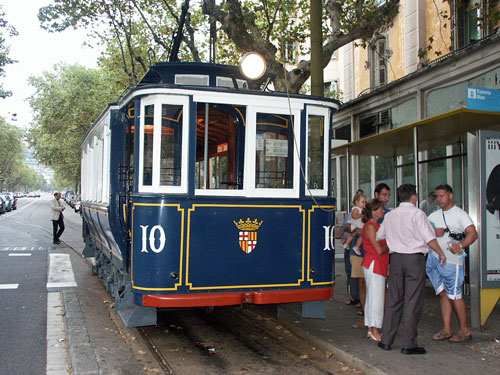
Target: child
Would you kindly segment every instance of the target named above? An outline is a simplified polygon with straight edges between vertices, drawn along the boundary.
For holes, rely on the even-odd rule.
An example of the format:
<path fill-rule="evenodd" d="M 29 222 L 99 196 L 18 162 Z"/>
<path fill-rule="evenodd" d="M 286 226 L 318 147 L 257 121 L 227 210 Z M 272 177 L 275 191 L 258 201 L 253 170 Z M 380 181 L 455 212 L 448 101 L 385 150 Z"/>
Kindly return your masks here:
<path fill-rule="evenodd" d="M 358 239 L 353 249 L 353 250 L 357 255 L 361 255 L 360 248 L 362 244 L 362 230 L 363 226 L 362 219 L 362 211 L 365 207 L 366 203 L 366 197 L 364 193 L 359 192 L 354 196 L 353 203 L 352 215 L 351 226 L 351 233 L 344 244 L 344 248 L 349 249 L 351 243 L 356 235 L 359 235 Z"/>

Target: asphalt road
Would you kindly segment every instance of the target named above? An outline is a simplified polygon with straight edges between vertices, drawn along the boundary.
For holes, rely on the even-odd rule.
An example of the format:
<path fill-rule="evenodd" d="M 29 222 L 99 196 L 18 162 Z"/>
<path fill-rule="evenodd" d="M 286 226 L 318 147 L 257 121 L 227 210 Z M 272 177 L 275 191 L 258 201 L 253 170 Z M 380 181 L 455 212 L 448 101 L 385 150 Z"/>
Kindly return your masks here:
<path fill-rule="evenodd" d="M 67 204 L 64 212 L 66 229 L 61 237 L 61 245 L 52 245 L 52 229 L 50 204 L 51 194 L 38 198 L 23 198 L 18 200 L 18 209 L 0 216 L 0 374 L 33 375 L 41 374 L 96 373 L 110 375 L 154 373 L 142 369 L 155 367 L 143 348 L 133 350 L 135 340 L 124 340 L 132 334 L 120 332 L 120 323 L 109 318 L 114 315 L 112 299 L 100 280 L 91 274 L 91 266 L 81 255 L 83 244 L 81 233 L 81 218 Z M 140 353 L 140 366 L 136 357 Z"/>

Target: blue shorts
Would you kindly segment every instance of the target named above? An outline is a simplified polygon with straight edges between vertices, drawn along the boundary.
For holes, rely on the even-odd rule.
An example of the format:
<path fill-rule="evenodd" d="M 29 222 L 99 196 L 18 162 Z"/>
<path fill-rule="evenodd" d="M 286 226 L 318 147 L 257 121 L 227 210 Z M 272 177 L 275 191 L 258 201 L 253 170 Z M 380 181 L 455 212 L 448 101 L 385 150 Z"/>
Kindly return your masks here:
<path fill-rule="evenodd" d="M 442 268 L 438 258 L 431 253 L 428 254 L 426 265 L 426 272 L 438 296 L 444 289 L 448 297 L 448 298 L 454 300 L 462 298 L 462 287 L 464 280 L 464 269 L 463 265 L 448 263 Z"/>

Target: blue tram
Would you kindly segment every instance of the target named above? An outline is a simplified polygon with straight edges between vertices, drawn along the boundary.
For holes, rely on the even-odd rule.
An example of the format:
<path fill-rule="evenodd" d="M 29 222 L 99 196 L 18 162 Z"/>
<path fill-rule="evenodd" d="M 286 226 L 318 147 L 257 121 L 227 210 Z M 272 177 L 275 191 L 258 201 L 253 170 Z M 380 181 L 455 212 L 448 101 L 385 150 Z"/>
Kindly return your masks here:
<path fill-rule="evenodd" d="M 157 308 L 235 305 L 244 303 L 269 304 L 328 299 L 333 295 L 334 225 L 335 202 L 330 185 L 330 140 L 332 116 L 340 104 L 331 99 L 252 90 L 237 67 L 209 64 L 171 62 L 154 64 L 137 86 L 115 103 L 109 105 L 96 121 L 82 143 L 82 201 L 84 256 L 94 258 L 94 272 L 102 278 L 115 299 L 117 311 L 127 326 L 155 325 Z"/>

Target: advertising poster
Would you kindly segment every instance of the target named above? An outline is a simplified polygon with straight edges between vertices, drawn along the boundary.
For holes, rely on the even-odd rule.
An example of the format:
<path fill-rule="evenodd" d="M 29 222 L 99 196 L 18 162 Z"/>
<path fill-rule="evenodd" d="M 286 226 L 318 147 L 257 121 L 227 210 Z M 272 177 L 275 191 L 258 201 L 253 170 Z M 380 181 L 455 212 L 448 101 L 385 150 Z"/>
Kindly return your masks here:
<path fill-rule="evenodd" d="M 485 166 L 485 196 L 486 210 L 485 219 L 486 217 L 485 229 L 486 259 L 487 281 L 500 281 L 500 137 L 492 138 L 486 137 L 484 144 Z"/>

